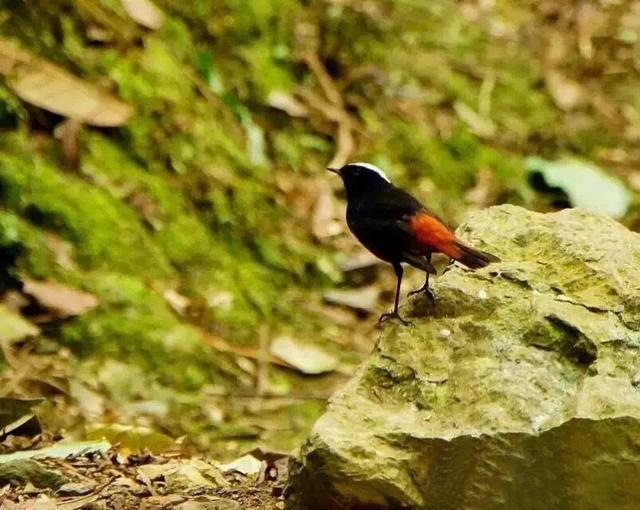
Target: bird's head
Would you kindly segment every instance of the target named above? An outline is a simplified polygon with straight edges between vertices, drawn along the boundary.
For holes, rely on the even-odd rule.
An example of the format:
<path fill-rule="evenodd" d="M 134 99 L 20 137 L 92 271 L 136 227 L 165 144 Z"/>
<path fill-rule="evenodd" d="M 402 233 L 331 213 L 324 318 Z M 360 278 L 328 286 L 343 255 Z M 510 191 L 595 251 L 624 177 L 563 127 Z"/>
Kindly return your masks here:
<path fill-rule="evenodd" d="M 384 172 L 378 167 L 368 163 L 359 162 L 355 163 L 350 163 L 345 165 L 340 168 L 328 168 L 328 170 L 339 175 L 343 180 L 345 188 L 347 192 L 347 196 L 360 193 L 365 193 L 376 189 L 385 188 L 391 186 L 391 182 Z"/>

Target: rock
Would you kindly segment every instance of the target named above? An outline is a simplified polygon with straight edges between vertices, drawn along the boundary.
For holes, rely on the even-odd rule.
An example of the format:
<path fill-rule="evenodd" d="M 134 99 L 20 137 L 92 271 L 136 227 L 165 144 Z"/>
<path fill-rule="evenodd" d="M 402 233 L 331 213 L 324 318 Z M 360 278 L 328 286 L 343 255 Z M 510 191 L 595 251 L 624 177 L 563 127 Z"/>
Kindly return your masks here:
<path fill-rule="evenodd" d="M 289 504 L 294 508 L 333 510 L 363 508 L 390 509 L 569 509 L 640 508 L 640 485 L 633 482 L 640 474 L 640 390 L 635 387 L 640 360 L 640 237 L 607 217 L 573 209 L 545 215 L 510 206 L 500 206 L 476 213 L 457 233 L 471 244 L 498 255 L 504 261 L 474 272 L 452 265 L 433 285 L 437 306 L 432 311 L 426 298 L 418 297 L 403 312 L 415 322 L 413 328 L 395 324 L 386 326 L 371 357 L 362 365 L 353 379 L 332 398 L 326 413 L 318 421 L 292 469 Z"/>
<path fill-rule="evenodd" d="M 34 460 L 25 459 L 21 460 L 15 460 L 0 464 L 0 487 L 8 484 L 21 486 L 30 483 L 34 486 L 40 488 L 48 488 L 57 489 L 68 481 L 66 478 L 57 472 L 46 468 Z"/>

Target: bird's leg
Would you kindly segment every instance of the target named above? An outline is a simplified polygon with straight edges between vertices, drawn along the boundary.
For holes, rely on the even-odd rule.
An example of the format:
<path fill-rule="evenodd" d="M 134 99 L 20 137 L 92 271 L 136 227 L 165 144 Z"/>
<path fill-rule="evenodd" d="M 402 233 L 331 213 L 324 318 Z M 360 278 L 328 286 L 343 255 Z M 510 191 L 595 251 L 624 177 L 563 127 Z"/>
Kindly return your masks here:
<path fill-rule="evenodd" d="M 399 299 L 400 295 L 401 285 L 403 274 L 402 264 L 398 263 L 393 265 L 397 278 L 396 294 L 395 295 L 394 308 L 392 312 L 382 314 L 378 320 L 378 324 L 382 323 L 389 319 L 395 318 L 399 320 L 402 324 L 407 325 L 411 323 L 403 319 L 399 314 L 398 307 L 399 309 Z"/>
<path fill-rule="evenodd" d="M 424 285 L 420 288 L 414 291 L 408 292 L 408 297 L 418 294 L 422 293 L 426 294 L 433 303 L 435 303 L 435 299 L 432 293 L 429 288 L 429 283 L 430 273 L 426 271 L 426 279 Z M 431 263 L 431 253 L 427 256 L 427 260 Z"/>

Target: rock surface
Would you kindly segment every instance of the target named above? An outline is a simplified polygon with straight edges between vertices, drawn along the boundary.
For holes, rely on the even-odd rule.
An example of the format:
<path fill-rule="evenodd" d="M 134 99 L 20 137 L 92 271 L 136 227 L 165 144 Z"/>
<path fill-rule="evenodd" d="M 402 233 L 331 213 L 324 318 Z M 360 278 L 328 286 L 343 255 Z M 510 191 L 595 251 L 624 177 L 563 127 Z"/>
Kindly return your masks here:
<path fill-rule="evenodd" d="M 36 461 L 29 459 L 21 459 L 4 463 L 0 463 L 0 486 L 11 485 L 23 485 L 29 483 L 38 488 L 51 488 L 56 489 L 63 485 L 67 481 L 66 477 L 55 471 L 46 468 Z"/>
<path fill-rule="evenodd" d="M 428 311 L 426 299 L 416 298 L 403 313 L 413 316 L 414 326 L 387 325 L 373 352 L 354 378 L 332 398 L 327 413 L 318 421 L 293 470 L 290 506 L 308 509 L 403 508 L 443 510 L 474 509 L 640 509 L 640 423 L 640 345 L 640 237 L 608 218 L 573 209 L 545 215 L 510 206 L 500 206 L 476 213 L 457 233 L 465 240 L 500 257 L 504 261 L 475 272 L 452 265 L 433 285 L 438 307 Z"/>

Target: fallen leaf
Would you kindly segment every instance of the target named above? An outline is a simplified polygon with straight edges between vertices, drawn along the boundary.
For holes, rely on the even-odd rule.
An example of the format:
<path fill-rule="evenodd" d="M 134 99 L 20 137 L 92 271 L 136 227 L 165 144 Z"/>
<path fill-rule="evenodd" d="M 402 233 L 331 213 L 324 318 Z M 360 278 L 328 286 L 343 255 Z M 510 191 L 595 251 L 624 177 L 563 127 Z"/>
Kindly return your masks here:
<path fill-rule="evenodd" d="M 330 372 L 336 369 L 338 365 L 338 360 L 333 356 L 313 345 L 309 344 L 303 344 L 289 337 L 278 337 L 272 341 L 270 348 L 271 354 L 280 358 L 294 368 L 304 374 L 313 375 Z"/>
<path fill-rule="evenodd" d="M 219 464 L 217 466 L 223 473 L 232 472 L 237 472 L 246 476 L 257 476 L 261 470 L 263 462 L 252 455 L 247 454 L 229 463 Z"/>
<path fill-rule="evenodd" d="M 34 337 L 40 334 L 39 328 L 25 319 L 20 315 L 10 310 L 4 305 L 0 304 L 0 342 L 16 342 L 28 337 Z"/>
<path fill-rule="evenodd" d="M 173 289 L 168 289 L 163 292 L 163 296 L 167 302 L 176 313 L 183 316 L 185 312 L 191 303 L 190 299 Z"/>
<path fill-rule="evenodd" d="M 355 289 L 338 289 L 325 292 L 323 296 L 324 300 L 329 303 L 348 307 L 353 309 L 367 312 L 371 312 L 375 309 L 378 299 L 380 291 L 377 287 L 372 286 Z"/>
<path fill-rule="evenodd" d="M 52 446 L 35 450 L 28 450 L 20 451 L 9 454 L 0 455 L 0 464 L 20 459 L 39 458 L 63 458 L 80 456 L 99 453 L 105 455 L 112 446 L 108 441 L 101 440 L 99 441 L 62 441 L 57 443 Z"/>
<path fill-rule="evenodd" d="M 583 88 L 579 83 L 565 76 L 557 70 L 548 70 L 545 76 L 545 82 L 550 95 L 557 106 L 563 110 L 568 111 L 575 109 L 584 103 L 585 95 Z"/>
<path fill-rule="evenodd" d="M 541 158 L 534 157 L 527 159 L 527 167 L 530 181 L 535 188 L 544 191 L 562 191 L 567 197 L 571 205 L 606 214 L 616 218 L 624 216 L 631 204 L 632 200 L 631 195 L 622 182 L 606 173 L 596 165 L 575 159 L 567 159 L 556 161 L 549 161 Z"/>
<path fill-rule="evenodd" d="M 60 67 L 17 47 L 5 38 L 0 38 L 0 73 L 6 76 L 8 86 L 23 100 L 38 107 L 85 124 L 101 127 L 116 127 L 125 124 L 132 116 L 134 112 L 132 107 L 92 84 L 77 77 Z"/>
<path fill-rule="evenodd" d="M 45 238 L 45 243 L 54 256 L 56 263 L 65 269 L 74 270 L 77 268 L 73 258 L 73 247 L 71 243 L 50 232 L 47 232 Z"/>
<path fill-rule="evenodd" d="M 24 415 L 0 429 L 0 440 L 1 440 L 10 435 L 17 436 L 34 437 L 42 432 L 42 428 L 38 419 L 34 414 L 29 413 Z"/>
<path fill-rule="evenodd" d="M 144 27 L 152 30 L 156 30 L 160 28 L 164 21 L 164 14 L 149 0 L 121 0 L 122 5 L 127 13 L 135 22 Z"/>
<path fill-rule="evenodd" d="M 25 415 L 31 414 L 34 407 L 46 401 L 42 398 L 27 399 L 5 398 L 0 398 L 0 427 L 5 427 L 11 423 Z"/>
<path fill-rule="evenodd" d="M 105 398 L 97 392 L 94 391 L 77 379 L 73 378 L 69 382 L 69 394 L 71 397 L 77 404 L 83 417 L 90 422 L 105 413 Z"/>
<path fill-rule="evenodd" d="M 228 482 L 224 478 L 218 469 L 204 461 L 197 459 L 190 459 L 178 463 L 177 468 L 164 476 L 167 490 L 173 490 L 190 489 L 196 487 L 206 487 L 210 486 L 217 487 L 223 487 L 228 486 Z"/>
<path fill-rule="evenodd" d="M 94 489 L 96 485 L 95 482 L 85 483 L 78 483 L 70 482 L 63 485 L 58 488 L 57 493 L 64 496 L 80 496 L 88 494 Z"/>
<path fill-rule="evenodd" d="M 151 481 L 164 478 L 167 491 L 176 490 L 176 491 L 201 487 L 221 487 L 228 486 L 228 483 L 217 468 L 208 463 L 198 459 L 183 459 L 185 460 L 173 461 L 162 464 L 150 464 L 138 467 L 137 469 L 142 478 L 145 478 Z"/>
<path fill-rule="evenodd" d="M 483 116 L 462 102 L 456 101 L 454 104 L 454 110 L 459 118 L 468 125 L 472 132 L 483 138 L 492 138 L 495 134 L 497 128 L 494 122 L 489 118 Z"/>
<path fill-rule="evenodd" d="M 27 278 L 23 278 L 23 292 L 33 297 L 38 303 L 41 306 L 56 313 L 61 318 L 81 315 L 95 308 L 99 303 L 96 297 L 92 294 L 56 282 L 46 281 L 38 281 Z"/>

